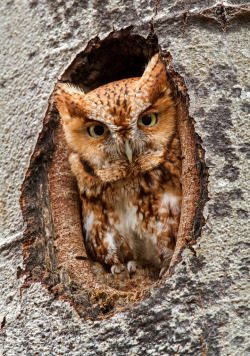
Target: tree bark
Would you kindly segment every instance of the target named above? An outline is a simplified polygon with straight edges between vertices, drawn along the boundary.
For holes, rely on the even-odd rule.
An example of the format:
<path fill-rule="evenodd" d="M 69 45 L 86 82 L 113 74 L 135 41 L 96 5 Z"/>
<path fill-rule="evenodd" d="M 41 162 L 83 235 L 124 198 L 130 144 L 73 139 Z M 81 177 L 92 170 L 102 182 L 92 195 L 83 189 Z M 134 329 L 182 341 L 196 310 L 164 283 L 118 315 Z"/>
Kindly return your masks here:
<path fill-rule="evenodd" d="M 1 136 L 0 245 L 1 263 L 0 286 L 0 354 L 5 355 L 195 355 L 246 355 L 249 351 L 248 341 L 249 329 L 245 319 L 249 311 L 247 290 L 249 233 L 247 228 L 249 199 L 247 195 L 249 170 L 248 114 L 250 105 L 247 99 L 249 84 L 247 60 L 249 7 L 248 1 L 229 1 L 226 6 L 216 0 L 198 1 L 94 1 L 31 1 L 3 0 L 0 5 L 2 42 L 0 55 L 1 117 Z M 154 283 L 143 297 L 138 289 L 132 296 L 132 282 L 125 282 L 132 299 L 120 307 L 112 301 L 128 298 L 128 294 L 121 290 L 122 283 L 116 288 L 108 278 L 100 284 L 93 277 L 82 242 L 67 232 L 69 215 L 61 216 L 52 203 L 58 199 L 59 206 L 69 199 L 67 194 L 59 198 L 61 184 L 68 185 L 73 195 L 72 208 L 77 210 L 77 189 L 71 175 L 64 175 L 68 168 L 58 127 L 57 115 L 47 103 L 58 79 L 67 80 L 66 75 L 72 78 L 71 63 L 78 54 L 112 35 L 114 38 L 123 28 L 132 35 L 153 43 L 152 37 L 157 37 L 160 53 L 171 59 L 168 70 L 185 105 L 178 107 L 179 129 L 181 133 L 183 161 L 187 161 L 183 175 L 185 190 L 185 206 L 191 210 L 183 210 L 182 223 L 176 252 L 170 272 L 165 281 Z M 66 244 L 58 244 L 58 223 L 62 218 Z M 79 216 L 75 215 L 70 221 L 75 234 L 79 234 Z M 86 275 L 89 280 L 88 288 L 83 286 Z M 73 253 L 79 258 L 68 263 Z M 150 52 L 144 51 L 145 58 L 150 57 Z M 54 160 L 57 151 L 61 160 Z M 92 71 L 93 84 L 96 79 Z M 189 146 L 190 139 L 195 145 Z M 186 127 L 185 120 L 191 125 Z"/>

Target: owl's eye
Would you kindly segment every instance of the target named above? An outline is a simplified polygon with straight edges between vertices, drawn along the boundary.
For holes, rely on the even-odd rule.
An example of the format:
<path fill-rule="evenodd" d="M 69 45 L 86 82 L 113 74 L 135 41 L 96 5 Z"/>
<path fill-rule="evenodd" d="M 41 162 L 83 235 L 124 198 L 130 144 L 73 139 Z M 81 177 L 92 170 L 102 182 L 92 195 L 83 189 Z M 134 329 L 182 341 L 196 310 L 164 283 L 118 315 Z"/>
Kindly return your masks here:
<path fill-rule="evenodd" d="M 148 113 L 150 114 L 147 114 L 139 118 L 138 123 L 138 125 L 143 126 L 149 127 L 154 126 L 157 122 L 157 114 L 153 113 Z"/>
<path fill-rule="evenodd" d="M 105 126 L 100 124 L 94 124 L 90 126 L 87 129 L 88 132 L 90 136 L 96 138 L 100 137 L 105 134 L 108 130 L 109 129 Z"/>

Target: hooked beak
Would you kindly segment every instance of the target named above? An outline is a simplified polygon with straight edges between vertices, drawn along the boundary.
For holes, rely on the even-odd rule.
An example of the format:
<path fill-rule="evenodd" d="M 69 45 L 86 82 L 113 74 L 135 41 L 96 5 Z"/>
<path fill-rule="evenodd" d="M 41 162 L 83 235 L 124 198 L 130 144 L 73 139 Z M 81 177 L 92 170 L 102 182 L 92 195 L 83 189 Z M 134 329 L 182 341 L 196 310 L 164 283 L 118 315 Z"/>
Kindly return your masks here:
<path fill-rule="evenodd" d="M 125 144 L 125 152 L 128 159 L 131 164 L 132 162 L 132 149 L 128 141 L 126 139 Z"/>

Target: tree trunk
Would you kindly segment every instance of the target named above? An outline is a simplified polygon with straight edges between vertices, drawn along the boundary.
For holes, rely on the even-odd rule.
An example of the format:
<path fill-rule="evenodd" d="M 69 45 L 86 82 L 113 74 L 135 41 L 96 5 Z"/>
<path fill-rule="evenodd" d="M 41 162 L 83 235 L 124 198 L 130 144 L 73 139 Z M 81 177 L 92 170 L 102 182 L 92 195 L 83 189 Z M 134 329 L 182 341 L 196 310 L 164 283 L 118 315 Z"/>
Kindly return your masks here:
<path fill-rule="evenodd" d="M 249 199 L 247 195 L 249 170 L 249 141 L 247 136 L 249 107 L 247 100 L 249 85 L 247 60 L 249 36 L 249 1 L 228 1 L 226 6 L 216 0 L 199 1 L 95 1 L 3 0 L 0 5 L 2 42 L 0 58 L 1 66 L 0 82 L 1 90 L 1 180 L 0 201 L 1 205 L 0 248 L 1 258 L 0 291 L 0 355 L 7 355 L 220 355 L 246 355 L 249 351 L 247 317 L 249 311 L 247 290 L 249 231 L 247 227 Z M 175 254 L 165 280 L 160 281 L 148 272 L 142 271 L 130 281 L 125 275 L 112 279 L 110 274 L 91 262 L 85 252 L 82 237 L 77 189 L 67 163 L 67 153 L 57 113 L 50 98 L 58 79 L 81 86 L 88 91 L 106 80 L 138 75 L 151 56 L 158 50 L 164 59 L 167 72 L 175 92 L 183 159 L 183 201 L 181 222 Z"/>

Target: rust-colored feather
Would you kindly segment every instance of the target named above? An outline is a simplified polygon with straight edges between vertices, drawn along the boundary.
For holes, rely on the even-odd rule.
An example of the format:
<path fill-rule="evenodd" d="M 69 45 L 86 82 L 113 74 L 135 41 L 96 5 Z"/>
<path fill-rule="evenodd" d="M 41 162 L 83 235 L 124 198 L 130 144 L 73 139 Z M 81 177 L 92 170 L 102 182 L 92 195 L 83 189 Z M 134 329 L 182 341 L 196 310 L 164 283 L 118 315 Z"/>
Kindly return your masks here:
<path fill-rule="evenodd" d="M 82 203 L 83 222 L 86 248 L 93 259 L 110 266 L 112 273 L 119 273 L 126 264 L 129 273 L 135 272 L 137 265 L 153 264 L 164 270 L 169 264 L 175 245 L 180 216 L 181 202 L 181 154 L 176 125 L 175 103 L 171 93 L 171 89 L 166 77 L 165 67 L 159 56 L 155 55 L 149 63 L 141 78 L 132 78 L 110 83 L 96 89 L 86 94 L 75 88 L 64 84 L 59 85 L 54 96 L 68 144 L 73 151 L 70 157 L 71 168 L 77 179 Z M 99 129 L 100 135 L 91 136 L 90 127 Z M 143 117 L 146 125 L 142 122 Z"/>

